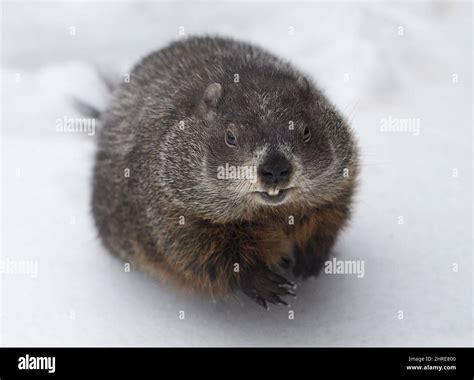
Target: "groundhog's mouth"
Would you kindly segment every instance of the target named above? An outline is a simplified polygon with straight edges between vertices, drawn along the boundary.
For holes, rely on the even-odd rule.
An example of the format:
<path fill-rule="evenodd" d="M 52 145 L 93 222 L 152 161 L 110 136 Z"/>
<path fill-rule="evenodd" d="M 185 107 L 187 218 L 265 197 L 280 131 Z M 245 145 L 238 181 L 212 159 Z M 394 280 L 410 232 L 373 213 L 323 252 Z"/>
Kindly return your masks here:
<path fill-rule="evenodd" d="M 276 205 L 280 204 L 284 202 L 291 188 L 287 188 L 285 189 L 281 189 L 278 191 L 272 191 L 271 195 L 269 192 L 263 191 L 257 191 L 256 193 L 259 198 L 264 201 L 264 203 L 272 205 Z"/>

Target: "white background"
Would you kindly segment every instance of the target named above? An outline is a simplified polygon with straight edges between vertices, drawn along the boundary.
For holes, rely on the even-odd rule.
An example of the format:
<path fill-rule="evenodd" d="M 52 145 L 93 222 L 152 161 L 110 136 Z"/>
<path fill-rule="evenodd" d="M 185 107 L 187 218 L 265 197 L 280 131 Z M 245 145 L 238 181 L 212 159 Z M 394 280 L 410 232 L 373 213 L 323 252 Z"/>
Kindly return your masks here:
<path fill-rule="evenodd" d="M 2 262 L 32 260 L 38 263 L 38 277 L 9 273 L 1 273 L 1 344 L 8 346 L 36 345 L 43 346 L 366 346 L 472 346 L 472 8 L 470 3 L 246 3 L 70 3 L 24 3 L 2 4 L 2 245 Z M 362 173 L 352 221 L 334 249 L 338 259 L 365 261 L 365 278 L 348 275 L 323 275 L 302 284 L 291 306 L 296 319 L 288 320 L 288 308 L 272 307 L 269 313 L 246 299 L 232 305 L 213 301 L 200 296 L 184 295 L 136 270 L 126 273 L 121 262 L 107 253 L 100 243 L 92 221 L 89 204 L 95 137 L 55 132 L 55 119 L 75 116 L 67 97 L 74 94 L 103 108 L 107 99 L 95 68 L 124 75 L 139 58 L 177 38 L 180 25 L 187 34 L 217 33 L 255 42 L 290 60 L 309 74 L 348 117 L 361 143 Z M 420 134 L 381 131 L 382 118 L 419 118 Z M 185 320 L 177 318 L 180 310 L 185 311 Z"/>

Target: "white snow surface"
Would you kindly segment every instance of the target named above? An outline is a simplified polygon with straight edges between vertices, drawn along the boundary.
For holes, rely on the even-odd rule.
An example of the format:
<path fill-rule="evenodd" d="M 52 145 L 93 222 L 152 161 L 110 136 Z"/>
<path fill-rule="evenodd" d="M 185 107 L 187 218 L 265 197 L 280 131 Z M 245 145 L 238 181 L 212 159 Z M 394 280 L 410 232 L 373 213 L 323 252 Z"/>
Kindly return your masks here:
<path fill-rule="evenodd" d="M 130 2 L 2 3 L 2 96 L 1 100 L 2 174 L 1 312 L 0 343 L 5 346 L 472 346 L 472 9 L 471 3 L 441 2 L 370 3 L 362 2 L 229 2 L 160 3 Z M 90 212 L 91 176 L 96 138 L 83 133 L 56 133 L 56 119 L 77 116 L 68 100 L 72 94 L 103 108 L 108 100 L 96 68 L 123 76 L 138 59 L 178 38 L 182 26 L 186 35 L 217 34 L 255 42 L 290 61 L 314 79 L 350 121 L 361 145 L 362 171 L 351 224 L 341 236 L 333 252 L 339 260 L 364 260 L 365 276 L 325 274 L 300 284 L 290 308 L 272 306 L 269 312 L 246 299 L 230 304 L 180 292 L 134 269 L 126 273 L 123 263 L 111 256 L 100 243 Z M 420 126 L 419 133 L 382 131 L 381 126 L 389 119 L 414 119 Z M 37 263 L 37 276 L 14 272 L 11 263 Z"/>

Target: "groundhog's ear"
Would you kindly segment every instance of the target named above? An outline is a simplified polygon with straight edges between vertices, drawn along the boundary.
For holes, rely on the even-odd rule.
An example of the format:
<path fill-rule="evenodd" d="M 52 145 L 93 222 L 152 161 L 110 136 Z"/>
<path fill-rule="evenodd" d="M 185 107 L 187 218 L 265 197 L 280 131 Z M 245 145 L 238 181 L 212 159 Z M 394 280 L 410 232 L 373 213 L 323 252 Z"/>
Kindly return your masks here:
<path fill-rule="evenodd" d="M 198 106 L 198 111 L 203 117 L 210 118 L 214 116 L 217 106 L 222 94 L 222 86 L 218 83 L 211 83 L 206 89 Z"/>
<path fill-rule="evenodd" d="M 303 93 L 308 94 L 310 91 L 310 86 L 308 80 L 302 76 L 299 76 L 297 79 L 297 84 L 300 89 Z"/>

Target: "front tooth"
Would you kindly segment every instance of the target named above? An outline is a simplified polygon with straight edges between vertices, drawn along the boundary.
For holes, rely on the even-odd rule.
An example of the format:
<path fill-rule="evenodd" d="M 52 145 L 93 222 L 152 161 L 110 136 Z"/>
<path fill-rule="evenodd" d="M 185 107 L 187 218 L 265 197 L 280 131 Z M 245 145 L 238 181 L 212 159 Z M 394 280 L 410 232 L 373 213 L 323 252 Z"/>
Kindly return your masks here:
<path fill-rule="evenodd" d="M 278 195 L 279 191 L 279 189 L 270 189 L 269 192 L 269 194 L 273 196 L 274 195 Z"/>

